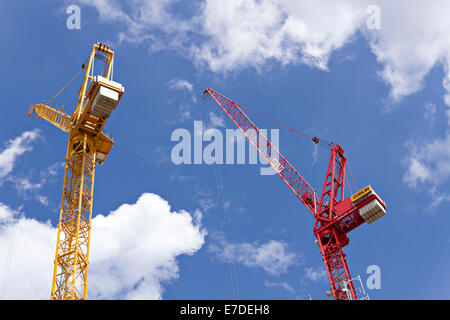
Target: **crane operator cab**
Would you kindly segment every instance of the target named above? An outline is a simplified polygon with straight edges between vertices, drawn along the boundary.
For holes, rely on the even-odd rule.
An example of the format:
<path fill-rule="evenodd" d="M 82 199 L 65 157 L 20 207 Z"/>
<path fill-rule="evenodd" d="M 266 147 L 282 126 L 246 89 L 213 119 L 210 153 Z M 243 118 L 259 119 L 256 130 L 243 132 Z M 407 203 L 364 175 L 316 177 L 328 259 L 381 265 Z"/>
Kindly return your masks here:
<path fill-rule="evenodd" d="M 90 85 L 83 108 L 81 112 L 81 118 L 78 127 L 81 131 L 89 133 L 97 137 L 95 145 L 96 155 L 96 162 L 102 164 L 109 153 L 114 143 L 112 136 L 103 130 L 106 121 L 109 117 L 111 113 L 117 106 L 124 92 L 124 87 L 119 83 L 108 79 L 97 74 L 93 79 Z"/>

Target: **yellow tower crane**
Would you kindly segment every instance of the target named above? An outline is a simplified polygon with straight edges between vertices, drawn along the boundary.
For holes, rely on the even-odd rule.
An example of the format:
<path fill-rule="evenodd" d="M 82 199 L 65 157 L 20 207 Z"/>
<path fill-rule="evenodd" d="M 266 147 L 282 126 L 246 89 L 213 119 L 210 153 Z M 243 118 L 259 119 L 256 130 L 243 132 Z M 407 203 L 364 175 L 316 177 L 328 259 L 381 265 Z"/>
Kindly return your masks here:
<path fill-rule="evenodd" d="M 65 164 L 65 169 L 54 266 L 51 296 L 51 300 L 62 300 L 67 299 L 78 300 L 87 298 L 90 235 L 93 199 L 95 165 L 103 163 L 110 151 L 114 143 L 112 137 L 103 130 L 105 123 L 123 95 L 124 87 L 120 84 L 112 80 L 114 52 L 107 45 L 100 43 L 96 43 L 91 51 L 87 64 L 83 64 L 79 74 L 84 68 L 85 74 L 80 90 L 76 107 L 71 116 L 51 106 L 47 103 L 37 104 L 32 103 L 26 115 L 31 116 L 35 111 L 37 119 L 43 118 L 69 134 Z M 105 64 L 105 72 L 101 75 L 94 75 L 94 63 L 96 59 L 103 60 Z"/>

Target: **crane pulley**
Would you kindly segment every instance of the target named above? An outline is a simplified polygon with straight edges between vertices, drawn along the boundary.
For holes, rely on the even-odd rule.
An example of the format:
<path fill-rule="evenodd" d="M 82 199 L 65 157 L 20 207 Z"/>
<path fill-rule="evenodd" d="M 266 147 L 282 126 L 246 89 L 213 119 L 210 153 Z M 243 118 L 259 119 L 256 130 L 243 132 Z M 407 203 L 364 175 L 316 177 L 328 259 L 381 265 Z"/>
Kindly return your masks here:
<path fill-rule="evenodd" d="M 346 234 L 365 222 L 372 223 L 386 214 L 386 205 L 370 186 L 366 187 L 347 198 L 343 197 L 346 177 L 346 167 L 347 161 L 342 147 L 329 142 L 330 152 L 330 158 L 321 195 L 319 200 L 316 192 L 310 185 L 260 131 L 241 109 L 249 109 L 238 104 L 212 89 L 208 88 L 204 92 L 205 100 L 212 98 L 234 123 L 303 204 L 313 216 L 315 220 L 313 231 L 316 238 L 316 243 L 322 255 L 330 283 L 332 294 L 336 300 L 357 299 L 356 293 L 348 267 L 343 249 L 350 242 Z M 316 144 L 320 141 L 316 136 L 312 138 L 302 133 Z"/>

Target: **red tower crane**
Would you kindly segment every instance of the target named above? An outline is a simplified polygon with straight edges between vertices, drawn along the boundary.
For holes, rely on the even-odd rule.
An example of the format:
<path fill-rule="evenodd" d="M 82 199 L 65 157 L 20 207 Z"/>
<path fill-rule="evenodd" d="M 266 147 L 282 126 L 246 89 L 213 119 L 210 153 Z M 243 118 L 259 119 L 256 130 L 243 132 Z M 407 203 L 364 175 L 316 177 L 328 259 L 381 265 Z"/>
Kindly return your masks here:
<path fill-rule="evenodd" d="M 266 137 L 260 131 L 246 115 L 242 110 L 242 106 L 209 88 L 204 91 L 204 95 L 212 97 L 233 122 L 288 186 L 305 206 L 315 219 L 313 231 L 318 246 L 323 258 L 328 276 L 333 297 L 337 300 L 358 299 L 350 274 L 343 249 L 350 242 L 347 234 L 365 222 L 371 223 L 378 219 L 386 214 L 386 205 L 369 185 L 349 197 L 344 198 L 344 185 L 346 177 L 345 169 L 347 160 L 341 146 L 331 144 L 331 153 L 321 195 L 319 199 L 316 192 Z M 311 139 L 316 143 L 320 142 L 317 137 Z"/>

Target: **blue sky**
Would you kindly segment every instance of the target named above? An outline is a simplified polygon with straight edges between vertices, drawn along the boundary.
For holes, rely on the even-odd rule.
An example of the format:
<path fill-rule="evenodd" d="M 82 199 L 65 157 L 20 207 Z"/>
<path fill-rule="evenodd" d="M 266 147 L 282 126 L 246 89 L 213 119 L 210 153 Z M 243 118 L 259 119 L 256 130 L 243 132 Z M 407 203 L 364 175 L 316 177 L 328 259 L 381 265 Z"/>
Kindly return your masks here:
<path fill-rule="evenodd" d="M 115 52 L 114 79 L 125 86 L 125 95 L 105 126 L 116 141 L 108 160 L 96 170 L 89 297 L 99 299 L 307 299 L 324 299 L 329 286 L 312 232 L 313 219 L 278 176 L 260 176 L 260 164 L 224 165 L 175 165 L 169 156 L 176 142 L 170 140 L 173 131 L 182 127 L 194 135 L 194 120 L 222 131 L 235 127 L 215 103 L 202 104 L 201 93 L 209 86 L 235 101 L 302 132 L 337 142 L 345 149 L 358 189 L 370 184 L 387 204 L 387 215 L 373 224 L 362 226 L 350 234 L 350 244 L 345 249 L 351 274 L 361 276 L 366 287 L 367 267 L 377 264 L 381 271 L 381 289 L 366 290 L 372 299 L 448 299 L 449 236 L 448 227 L 450 139 L 449 135 L 450 45 L 447 39 L 450 26 L 444 14 L 445 0 L 426 7 L 423 1 L 399 1 L 394 4 L 384 1 L 319 1 L 313 5 L 292 1 L 193 1 L 157 0 L 147 1 L 3 1 L 0 5 L 3 72 L 0 81 L 3 93 L 0 98 L 4 116 L 0 118 L 0 240 L 2 287 L 1 298 L 47 299 L 49 295 L 67 135 L 44 121 L 25 117 L 29 103 L 50 99 L 79 69 L 96 41 L 107 41 Z M 329 153 L 320 147 L 315 155 L 313 143 L 282 128 L 279 132 L 280 150 L 317 192 L 321 191 Z M 81 79 L 77 79 L 54 101 L 71 113 Z M 81 29 L 68 29 L 66 7 L 75 4 L 81 8 Z M 367 8 L 374 3 L 380 10 L 381 29 L 370 29 L 366 23 L 373 13 Z M 276 129 L 269 121 L 248 114 L 259 128 Z"/>

